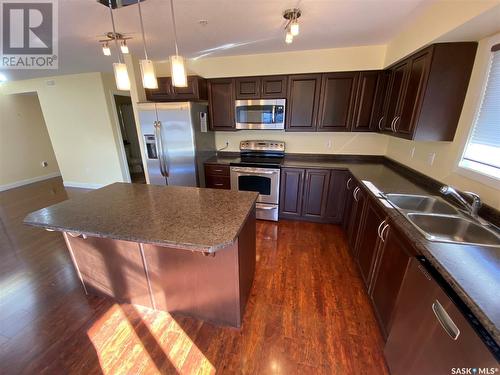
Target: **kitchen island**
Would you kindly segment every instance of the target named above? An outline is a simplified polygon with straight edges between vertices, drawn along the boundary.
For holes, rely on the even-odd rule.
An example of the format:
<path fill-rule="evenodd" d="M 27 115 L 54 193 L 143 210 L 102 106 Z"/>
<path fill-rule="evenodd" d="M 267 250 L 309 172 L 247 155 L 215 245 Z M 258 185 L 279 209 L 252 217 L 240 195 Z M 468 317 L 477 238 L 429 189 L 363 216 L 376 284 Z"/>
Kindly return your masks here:
<path fill-rule="evenodd" d="M 63 233 L 69 252 L 85 293 L 109 296 L 120 302 L 136 304 L 152 308 L 194 317 L 219 324 L 240 327 L 245 307 L 249 297 L 255 270 L 255 204 L 258 194 L 254 192 L 243 192 L 183 187 L 117 183 L 86 193 L 81 196 L 34 212 L 26 216 L 23 223 Z"/>

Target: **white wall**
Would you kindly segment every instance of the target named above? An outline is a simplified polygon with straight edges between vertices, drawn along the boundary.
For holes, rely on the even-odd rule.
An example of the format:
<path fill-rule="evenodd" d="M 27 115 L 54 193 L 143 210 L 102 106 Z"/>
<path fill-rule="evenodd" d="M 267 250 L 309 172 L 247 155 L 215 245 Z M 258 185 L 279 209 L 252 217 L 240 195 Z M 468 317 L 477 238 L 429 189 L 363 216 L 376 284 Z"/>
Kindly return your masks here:
<path fill-rule="evenodd" d="M 102 186 L 113 182 L 125 180 L 120 154 L 121 150 L 109 96 L 109 85 L 105 85 L 103 75 L 99 73 L 80 74 L 60 76 L 49 78 L 10 82 L 3 85 L 2 92 L 6 94 L 28 92 L 37 92 L 47 127 L 65 184 L 72 186 L 93 187 Z M 53 85 L 48 87 L 47 81 L 52 81 Z"/>
<path fill-rule="evenodd" d="M 34 92 L 30 94 L 0 95 L 0 191 L 9 188 L 59 175 L 59 169 L 47 130 L 38 98 Z M 48 162 L 48 167 L 42 167 L 43 160 Z"/>

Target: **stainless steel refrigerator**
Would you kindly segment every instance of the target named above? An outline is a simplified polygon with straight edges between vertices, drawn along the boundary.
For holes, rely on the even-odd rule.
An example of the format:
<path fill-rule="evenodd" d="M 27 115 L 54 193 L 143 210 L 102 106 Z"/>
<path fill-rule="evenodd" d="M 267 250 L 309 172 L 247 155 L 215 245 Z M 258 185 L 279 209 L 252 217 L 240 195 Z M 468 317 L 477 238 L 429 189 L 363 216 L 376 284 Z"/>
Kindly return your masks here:
<path fill-rule="evenodd" d="M 140 103 L 138 107 L 140 124 L 144 146 L 149 184 L 162 185 L 195 186 L 204 186 L 203 162 L 215 153 L 215 139 L 214 132 L 208 131 L 207 120 L 208 106 L 204 103 L 184 102 L 176 103 Z"/>

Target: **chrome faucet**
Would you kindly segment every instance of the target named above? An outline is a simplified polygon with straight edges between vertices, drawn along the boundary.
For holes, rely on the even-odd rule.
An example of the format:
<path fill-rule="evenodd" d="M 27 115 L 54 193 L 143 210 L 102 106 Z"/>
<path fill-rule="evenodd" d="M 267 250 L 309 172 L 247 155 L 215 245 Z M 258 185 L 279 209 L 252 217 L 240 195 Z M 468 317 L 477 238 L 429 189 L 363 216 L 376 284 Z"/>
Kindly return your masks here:
<path fill-rule="evenodd" d="M 453 187 L 449 186 L 443 186 L 440 190 L 441 193 L 445 195 L 451 195 L 466 208 L 471 216 L 478 219 L 478 212 L 481 205 L 481 201 L 479 195 L 472 192 L 464 192 L 464 194 L 470 196 L 472 200 L 472 204 L 468 203 Z"/>

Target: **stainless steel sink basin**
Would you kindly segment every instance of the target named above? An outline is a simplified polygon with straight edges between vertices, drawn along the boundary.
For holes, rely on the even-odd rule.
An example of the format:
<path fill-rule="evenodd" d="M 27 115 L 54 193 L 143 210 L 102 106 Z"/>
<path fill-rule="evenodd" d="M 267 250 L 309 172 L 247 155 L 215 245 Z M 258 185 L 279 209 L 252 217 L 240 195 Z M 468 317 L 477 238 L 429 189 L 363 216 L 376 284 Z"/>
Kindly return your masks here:
<path fill-rule="evenodd" d="M 423 213 L 428 213 L 452 215 L 458 214 L 458 210 L 439 197 L 435 196 L 414 195 L 402 194 L 386 194 L 386 198 L 392 205 L 401 210 Z"/>
<path fill-rule="evenodd" d="M 441 215 L 414 213 L 408 213 L 407 217 L 424 235 L 428 239 L 432 241 L 485 245 L 486 246 L 500 246 L 500 236 L 493 231 L 467 218 L 456 216 Z"/>

